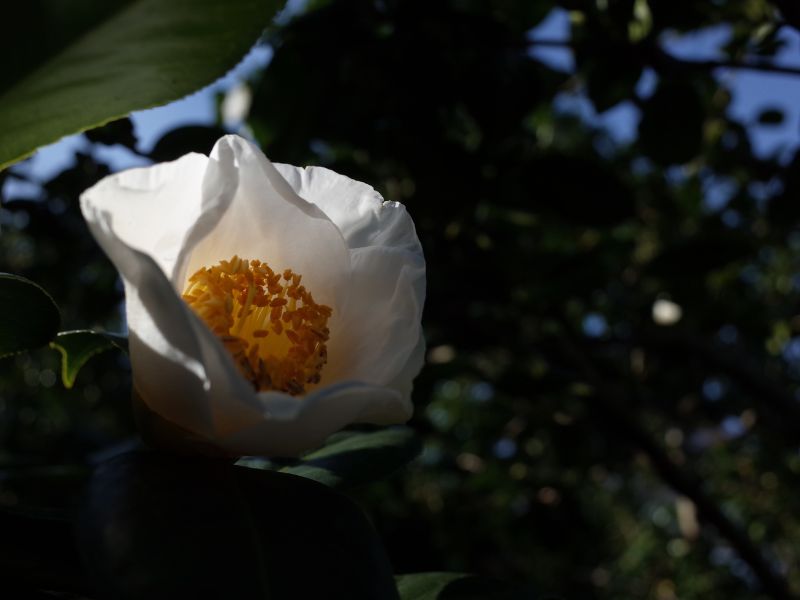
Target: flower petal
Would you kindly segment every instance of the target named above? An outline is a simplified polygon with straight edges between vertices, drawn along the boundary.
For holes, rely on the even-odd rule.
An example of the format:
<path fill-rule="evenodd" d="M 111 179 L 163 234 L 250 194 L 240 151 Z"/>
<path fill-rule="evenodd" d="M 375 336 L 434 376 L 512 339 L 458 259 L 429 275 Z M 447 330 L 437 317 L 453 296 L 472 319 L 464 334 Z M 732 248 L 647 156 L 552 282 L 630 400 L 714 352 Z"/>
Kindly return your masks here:
<path fill-rule="evenodd" d="M 329 344 L 329 371 L 323 372 L 323 386 L 334 377 L 338 379 L 353 379 L 378 384 L 389 384 L 403 369 L 423 336 L 420 324 L 424 297 L 425 267 L 421 255 L 412 254 L 404 250 L 390 247 L 368 247 L 353 250 L 351 255 L 353 292 L 335 330 L 332 328 Z"/>
<path fill-rule="evenodd" d="M 404 366 L 387 385 L 391 388 L 399 391 L 408 402 L 409 409 L 408 418 L 410 418 L 413 411 L 413 406 L 411 403 L 411 395 L 413 388 L 413 381 L 420 372 L 425 362 L 426 344 L 424 335 L 420 334 L 418 342 Z"/>
<path fill-rule="evenodd" d="M 260 394 L 269 417 L 248 428 L 217 439 L 217 445 L 230 455 L 296 456 L 304 451 L 320 446 L 329 435 L 352 423 L 365 422 L 380 424 L 392 424 L 406 421 L 410 415 L 409 406 L 398 391 L 384 387 L 369 385 L 357 382 L 344 382 L 314 391 L 303 398 L 295 398 L 284 394 L 269 392 Z"/>
<path fill-rule="evenodd" d="M 331 337 L 329 343 L 329 362 L 323 373 L 322 385 L 342 379 L 394 385 L 408 395 L 413 377 L 419 372 L 424 354 L 424 342 L 420 323 L 425 294 L 425 266 L 423 254 L 412 220 L 403 206 L 396 202 L 385 202 L 379 193 L 370 186 L 321 167 L 300 168 L 277 163 L 277 168 L 299 195 L 320 207 L 340 229 L 350 249 L 352 273 L 352 292 L 348 302 L 331 326 Z"/>
<path fill-rule="evenodd" d="M 130 338 L 130 351 L 136 388 L 152 409 L 164 417 L 195 433 L 208 436 L 245 426 L 263 417 L 263 410 L 254 392 L 241 377 L 221 344 L 180 298 L 165 274 L 179 266 L 181 250 L 187 239 L 201 237 L 231 202 L 238 178 L 220 185 L 201 184 L 216 167 L 201 155 L 188 155 L 177 161 L 120 173 L 103 180 L 84 194 L 81 199 L 83 213 L 94 235 L 123 277 L 126 289 L 126 308 Z"/>
<path fill-rule="evenodd" d="M 204 186 L 219 186 L 218 180 L 228 181 L 238 177 L 238 185 L 230 204 L 211 230 L 194 248 L 188 261 L 187 274 L 235 256 L 266 261 L 276 272 L 289 268 L 303 275 L 303 283 L 317 302 L 330 305 L 335 311 L 346 302 L 349 291 L 350 260 L 344 240 L 337 227 L 319 208 L 299 197 L 268 159 L 252 144 L 237 136 L 224 136 L 215 146 L 210 159 L 218 165 L 217 176 L 207 177 Z"/>
<path fill-rule="evenodd" d="M 131 169 L 105 178 L 83 193 L 81 199 L 82 207 L 108 214 L 113 220 L 114 235 L 130 247 L 145 252 L 154 258 L 163 271 L 171 277 L 186 235 L 203 212 L 201 186 L 209 158 L 199 154 L 188 154 L 175 161 L 159 164 L 151 167 Z"/>
<path fill-rule="evenodd" d="M 98 209 L 88 196 L 82 196 L 82 209 L 93 235 L 120 272 L 125 283 L 130 352 L 134 375 L 149 374 L 152 381 L 144 380 L 144 392 L 147 397 L 154 391 L 156 398 L 162 394 L 170 400 L 164 408 L 171 418 L 179 414 L 187 414 L 195 430 L 207 433 L 210 429 L 210 415 L 200 407 L 194 406 L 193 400 L 205 385 L 205 369 L 196 339 L 191 327 L 187 326 L 187 316 L 184 309 L 175 300 L 176 294 L 161 268 L 151 257 L 127 245 L 116 233 L 111 213 Z M 160 379 L 165 369 L 169 370 L 161 386 L 155 390 L 156 379 Z"/>
<path fill-rule="evenodd" d="M 148 406 L 164 418 L 200 435 L 209 436 L 247 426 L 262 417 L 263 411 L 259 399 L 237 372 L 230 357 L 216 338 L 179 297 L 164 273 L 153 258 L 127 245 L 117 236 L 112 216 L 84 202 L 82 208 L 93 234 L 122 275 L 126 292 L 126 308 L 129 332 L 129 347 L 136 389 Z"/>
<path fill-rule="evenodd" d="M 337 226 L 351 249 L 370 246 L 395 246 L 421 252 L 413 223 L 402 205 L 396 202 L 385 202 L 382 196 L 370 185 L 352 179 L 323 167 L 299 167 L 276 163 L 275 167 L 300 196 L 319 207 Z"/>

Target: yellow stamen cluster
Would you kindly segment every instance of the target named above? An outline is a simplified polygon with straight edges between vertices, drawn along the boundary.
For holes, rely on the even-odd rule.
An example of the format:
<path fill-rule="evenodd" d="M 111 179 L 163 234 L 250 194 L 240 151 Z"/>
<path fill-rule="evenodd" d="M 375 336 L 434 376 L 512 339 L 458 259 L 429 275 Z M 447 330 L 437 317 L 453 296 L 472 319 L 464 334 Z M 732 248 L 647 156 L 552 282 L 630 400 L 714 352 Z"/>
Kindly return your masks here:
<path fill-rule="evenodd" d="M 331 307 L 315 303 L 310 293 L 300 284 L 301 276 L 289 269 L 277 274 L 265 263 L 258 260 L 245 260 L 235 256 L 214 266 L 201 268 L 189 278 L 183 298 L 194 311 L 222 341 L 233 357 L 241 373 L 258 391 L 279 390 L 293 395 L 304 394 L 306 385 L 320 382 L 321 371 L 327 360 L 328 320 L 332 313 Z"/>

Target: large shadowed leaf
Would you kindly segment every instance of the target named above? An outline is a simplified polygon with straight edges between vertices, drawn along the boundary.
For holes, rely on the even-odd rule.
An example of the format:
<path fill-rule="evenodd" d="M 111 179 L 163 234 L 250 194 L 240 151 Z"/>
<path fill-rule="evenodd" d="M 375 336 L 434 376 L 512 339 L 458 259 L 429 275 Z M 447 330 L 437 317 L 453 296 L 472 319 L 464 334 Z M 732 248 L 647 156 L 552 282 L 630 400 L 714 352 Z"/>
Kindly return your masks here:
<path fill-rule="evenodd" d="M 119 334 L 86 330 L 76 330 L 59 333 L 56 338 L 50 345 L 61 353 L 62 361 L 62 380 L 65 387 L 71 388 L 79 371 L 92 356 L 113 349 L 127 351 L 127 337 Z"/>
<path fill-rule="evenodd" d="M 168 598 L 342 598 L 352 599 L 397 598 L 397 591 L 383 547 L 363 513 L 345 496 L 313 481 L 284 473 L 243 468 L 218 459 L 182 458 L 147 451 L 119 455 L 99 467 L 93 476 L 79 522 L 78 539 L 88 569 L 106 597 L 137 599 Z"/>
<path fill-rule="evenodd" d="M 4 28 L 3 36 L 0 36 L 0 50 L 3 56 L 13 56 L 14 60 L 5 61 L 3 70 L 0 74 L 0 93 L 5 92 L 16 83 L 55 56 L 62 50 L 133 2 L 135 0 L 77 0 L 67 3 L 60 0 L 30 0 L 13 4 L 13 12 L 4 5 L 2 15 L 3 23 L 13 23 L 13 26 Z"/>
<path fill-rule="evenodd" d="M 60 313 L 53 299 L 38 285 L 24 278 L 12 274 L 0 273 L 0 357 L 45 345 L 56 335 L 60 322 Z"/>
<path fill-rule="evenodd" d="M 535 597 L 530 590 L 517 588 L 490 578 L 459 573 L 445 572 L 431 572 L 404 575 L 396 577 L 397 585 L 401 600 L 482 600 L 490 598 L 497 600 L 533 600 Z"/>
<path fill-rule="evenodd" d="M 27 16 L 35 22 L 25 21 L 20 25 L 38 40 L 56 40 L 57 46 L 47 42 L 47 52 L 38 53 L 26 72 L 15 73 L 12 78 L 0 80 L 0 169 L 30 154 L 38 147 L 57 140 L 61 137 L 109 122 L 131 112 L 175 100 L 212 82 L 234 66 L 252 45 L 282 3 L 277 0 L 231 0 L 223 3 L 210 0 L 137 0 L 115 3 L 116 11 L 92 2 L 81 2 L 83 20 L 71 27 L 69 36 L 58 33 L 60 21 L 52 16 L 60 11 L 58 2 L 43 2 L 40 11 Z"/>

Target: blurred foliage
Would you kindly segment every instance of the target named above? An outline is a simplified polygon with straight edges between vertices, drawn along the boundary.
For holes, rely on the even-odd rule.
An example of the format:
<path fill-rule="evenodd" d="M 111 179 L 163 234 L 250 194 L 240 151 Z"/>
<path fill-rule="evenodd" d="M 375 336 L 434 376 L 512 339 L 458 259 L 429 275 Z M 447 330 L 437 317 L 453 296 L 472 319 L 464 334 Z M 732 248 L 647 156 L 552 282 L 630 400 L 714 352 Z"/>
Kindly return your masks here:
<path fill-rule="evenodd" d="M 729 110 L 736 96 L 717 67 L 745 64 L 767 69 L 783 44 L 780 31 L 800 26 L 791 2 L 632 0 L 441 0 L 316 0 L 269 31 L 275 53 L 268 67 L 250 82 L 254 99 L 247 125 L 273 161 L 322 165 L 374 185 L 388 198 L 406 203 L 415 221 L 428 262 L 428 364 L 416 382 L 413 427 L 422 437 L 423 451 L 417 461 L 384 481 L 347 491 L 371 516 L 397 574 L 448 570 L 534 584 L 537 591 L 569 598 L 735 599 L 800 597 L 800 520 L 798 516 L 800 337 L 800 232 L 800 150 L 792 148 L 764 156 L 750 143 L 754 127 L 780 127 L 784 115 L 770 103 L 744 123 Z M 69 392 L 60 387 L 56 352 L 6 358 L 0 390 L 0 506 L 66 506 L 75 480 L 52 467 L 79 469 L 133 431 L 124 355 L 106 352 L 86 365 Z M 89 237 L 77 207 L 77 194 L 108 172 L 96 149 L 117 140 L 147 155 L 119 124 L 117 133 L 95 132 L 70 167 L 29 196 L 13 194 L 3 199 L 0 269 L 28 277 L 48 290 L 63 309 L 64 327 L 118 330 L 121 293 L 113 270 Z M 728 32 L 718 61 L 679 58 L 667 52 L 666 38 L 712 27 Z M 149 155 L 160 160 L 209 149 L 221 126 L 197 126 L 168 132 Z M 635 113 L 639 128 L 631 140 L 620 140 L 597 120 L 570 109 L 566 98 L 587 104 L 600 114 L 623 106 Z M 571 11 L 569 37 L 539 41 L 529 32 L 555 9 Z M 575 68 L 558 69 L 538 58 L 537 46 L 571 53 Z M 0 172 L 0 178 L 20 180 L 21 170 Z"/>

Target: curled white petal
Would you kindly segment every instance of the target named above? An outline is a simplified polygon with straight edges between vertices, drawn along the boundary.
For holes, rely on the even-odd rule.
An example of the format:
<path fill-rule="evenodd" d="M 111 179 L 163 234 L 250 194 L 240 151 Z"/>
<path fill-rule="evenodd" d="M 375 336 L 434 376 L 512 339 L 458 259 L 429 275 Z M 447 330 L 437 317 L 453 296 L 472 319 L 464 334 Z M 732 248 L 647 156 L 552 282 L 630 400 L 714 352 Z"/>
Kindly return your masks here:
<path fill-rule="evenodd" d="M 166 419 L 200 435 L 211 436 L 226 428 L 244 426 L 263 413 L 262 408 L 255 393 L 238 374 L 229 356 L 216 338 L 197 318 L 180 298 L 160 267 L 152 257 L 127 245 L 115 232 L 112 214 L 95 209 L 88 200 L 83 202 L 84 213 L 96 238 L 120 272 L 125 283 L 130 353 L 136 389 L 148 406 Z"/>
<path fill-rule="evenodd" d="M 203 179 L 208 163 L 208 158 L 199 154 L 188 154 L 173 162 L 162 163 L 151 167 L 131 169 L 105 178 L 82 194 L 81 203 L 84 215 L 91 227 L 94 221 L 94 216 L 103 213 L 113 218 L 113 234 L 129 246 L 151 256 L 170 278 L 189 231 L 204 212 L 202 189 Z"/>
<path fill-rule="evenodd" d="M 323 167 L 298 167 L 275 163 L 275 167 L 299 195 L 318 206 L 338 226 L 350 249 L 369 246 L 393 246 L 406 248 L 410 251 L 421 254 L 421 248 L 412 221 L 401 204 L 397 202 L 386 202 L 376 190 L 367 184 L 352 179 Z"/>

